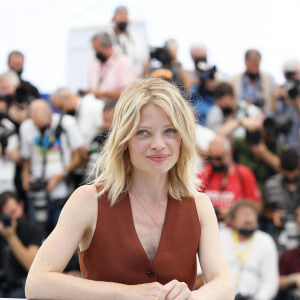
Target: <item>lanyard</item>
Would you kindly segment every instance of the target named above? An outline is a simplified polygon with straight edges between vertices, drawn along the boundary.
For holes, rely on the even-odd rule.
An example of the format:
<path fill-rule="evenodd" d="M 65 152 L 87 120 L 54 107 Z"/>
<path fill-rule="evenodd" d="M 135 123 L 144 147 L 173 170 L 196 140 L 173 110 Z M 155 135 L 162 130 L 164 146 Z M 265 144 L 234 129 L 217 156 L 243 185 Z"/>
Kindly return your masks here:
<path fill-rule="evenodd" d="M 236 256 L 239 261 L 239 269 L 236 276 L 235 281 L 235 285 L 238 286 L 240 282 L 241 277 L 244 266 L 244 265 L 250 254 L 251 247 L 253 239 L 253 234 L 247 241 L 247 247 L 244 252 L 241 252 L 238 246 L 238 235 L 237 231 L 234 230 L 232 233 L 234 248 Z"/>

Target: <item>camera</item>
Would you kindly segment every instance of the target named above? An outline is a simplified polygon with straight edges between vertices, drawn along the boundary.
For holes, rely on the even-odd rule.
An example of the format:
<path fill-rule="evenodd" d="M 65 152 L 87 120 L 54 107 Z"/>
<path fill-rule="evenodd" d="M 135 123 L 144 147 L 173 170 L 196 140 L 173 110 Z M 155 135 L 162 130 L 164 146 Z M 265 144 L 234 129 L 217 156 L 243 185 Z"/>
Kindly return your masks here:
<path fill-rule="evenodd" d="M 155 59 L 162 63 L 163 66 L 166 66 L 171 65 L 171 57 L 169 51 L 164 47 L 152 47 L 150 51 L 150 55 L 151 59 Z"/>
<path fill-rule="evenodd" d="M 31 191 L 36 192 L 43 190 L 44 190 L 48 183 L 45 179 L 39 178 L 38 179 L 33 182 L 32 182 L 29 184 Z"/>
<path fill-rule="evenodd" d="M 199 74 L 200 83 L 199 88 L 199 92 L 201 93 L 205 91 L 206 91 L 205 82 L 209 79 L 215 79 L 217 70 L 216 66 L 209 67 L 206 61 L 202 59 L 199 59 L 195 61 L 195 67 Z"/>
<path fill-rule="evenodd" d="M 300 96 L 300 81 L 298 80 L 288 79 L 284 85 L 284 86 L 287 91 L 288 95 L 291 100 L 294 100 L 298 97 L 296 96 Z"/>
<path fill-rule="evenodd" d="M 12 224 L 12 220 L 10 216 L 6 214 L 0 213 L 0 221 L 3 223 L 4 227 L 11 227 Z"/>
<path fill-rule="evenodd" d="M 208 67 L 208 65 L 205 60 L 200 60 L 194 65 L 196 66 L 196 70 L 201 73 L 201 78 L 204 82 L 207 79 L 213 79 L 215 78 L 215 74 L 217 70 L 216 66 Z"/>
<path fill-rule="evenodd" d="M 280 247 L 283 247 L 283 249 L 291 249 L 297 247 L 299 244 L 300 237 L 299 234 L 298 225 L 295 220 L 296 218 L 296 214 L 291 212 L 289 213 L 288 213 L 280 219 L 283 225 L 283 229 L 280 233 L 278 237 L 278 243 Z"/>
<path fill-rule="evenodd" d="M 239 294 L 236 295 L 234 299 L 235 300 L 251 300 L 251 297 L 249 296 L 245 296 L 239 293 Z"/>
<path fill-rule="evenodd" d="M 3 151 L 5 151 L 6 147 L 7 147 L 8 139 L 11 135 L 15 133 L 15 131 L 13 130 L 11 130 L 5 127 L 0 124 L 0 143 Z"/>
<path fill-rule="evenodd" d="M 267 137 L 272 143 L 276 139 L 279 134 L 283 134 L 288 135 L 293 125 L 293 121 L 290 117 L 289 115 L 285 114 L 277 117 L 269 117 L 265 119 L 263 123 L 263 127 L 266 132 Z M 260 131 L 256 131 L 252 132 L 246 131 L 246 142 L 250 145 L 256 145 L 260 142 L 261 136 L 261 135 Z"/>

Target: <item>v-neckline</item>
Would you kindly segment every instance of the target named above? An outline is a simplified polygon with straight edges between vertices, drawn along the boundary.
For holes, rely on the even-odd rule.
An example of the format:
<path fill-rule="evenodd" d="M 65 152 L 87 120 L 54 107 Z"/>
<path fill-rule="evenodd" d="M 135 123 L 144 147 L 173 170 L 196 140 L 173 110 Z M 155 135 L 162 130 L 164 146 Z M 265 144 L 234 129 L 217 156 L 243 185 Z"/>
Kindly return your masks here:
<path fill-rule="evenodd" d="M 128 191 L 126 197 L 127 197 L 128 205 L 130 213 L 130 224 L 135 234 L 135 238 L 139 247 L 143 253 L 145 257 L 152 266 L 153 268 L 154 264 L 154 263 L 158 255 L 159 250 L 163 241 L 163 238 L 167 220 L 168 218 L 169 212 L 168 214 L 169 209 L 170 197 L 168 194 L 167 206 L 166 208 L 164 221 L 163 225 L 162 230 L 157 248 L 154 255 L 153 260 L 150 260 L 142 244 L 135 227 L 132 210 L 130 198 Z"/>

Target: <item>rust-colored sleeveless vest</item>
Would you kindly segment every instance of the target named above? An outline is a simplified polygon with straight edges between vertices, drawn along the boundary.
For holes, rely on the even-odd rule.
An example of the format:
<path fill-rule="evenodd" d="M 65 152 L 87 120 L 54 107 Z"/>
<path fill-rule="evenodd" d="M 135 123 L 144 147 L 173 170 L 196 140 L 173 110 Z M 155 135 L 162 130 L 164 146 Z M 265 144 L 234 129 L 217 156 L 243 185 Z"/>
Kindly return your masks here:
<path fill-rule="evenodd" d="M 126 194 L 119 197 L 118 201 L 111 207 L 106 195 L 99 197 L 98 202 L 98 218 L 96 228 L 89 248 L 83 252 L 79 252 L 79 258 L 80 266 L 83 278 L 99 281 L 103 281 L 121 283 L 130 285 L 154 282 L 156 281 L 165 284 L 174 279 L 185 283 L 189 286 L 190 290 L 194 289 L 196 274 L 196 254 L 198 249 L 200 236 L 200 225 L 196 209 L 194 198 L 186 198 L 181 201 L 175 200 L 169 196 L 164 225 L 159 245 L 155 256 L 152 263 L 148 258 L 140 242 L 134 226 L 129 196 Z"/>

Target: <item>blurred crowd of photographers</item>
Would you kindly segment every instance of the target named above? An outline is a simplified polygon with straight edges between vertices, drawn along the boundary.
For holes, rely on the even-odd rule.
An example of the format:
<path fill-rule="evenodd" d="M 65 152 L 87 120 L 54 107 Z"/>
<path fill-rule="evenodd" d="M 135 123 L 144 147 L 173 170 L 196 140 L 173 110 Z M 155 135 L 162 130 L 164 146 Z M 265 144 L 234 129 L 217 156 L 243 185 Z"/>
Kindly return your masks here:
<path fill-rule="evenodd" d="M 131 29 L 127 7 L 121 6 L 115 9 L 109 30 L 95 34 L 91 39 L 91 46 L 95 53 L 95 60 L 90 70 L 89 86 L 83 91 L 72 91 L 65 87 L 58 87 L 49 97 L 41 96 L 37 87 L 22 78 L 25 57 L 21 51 L 12 51 L 7 58 L 8 70 L 3 70 L 0 75 L 0 272 L 0 297 L 22 297 L 24 279 L 41 242 L 54 228 L 62 208 L 73 190 L 91 179 L 95 163 L 111 127 L 115 105 L 122 90 L 138 77 L 147 76 L 163 78 L 177 85 L 185 99 L 191 103 L 195 110 L 198 158 L 195 168 L 202 183 L 198 190 L 210 195 L 220 226 L 220 231 L 230 228 L 239 232 L 241 243 L 257 232 L 262 232 L 273 240 L 276 254 L 276 267 L 273 275 L 279 277 L 270 288 L 260 263 L 253 271 L 257 279 L 256 290 L 250 291 L 237 285 L 237 299 L 280 299 L 297 299 L 300 289 L 300 261 L 291 262 L 292 267 L 288 270 L 287 265 L 300 249 L 299 227 L 300 221 L 300 171 L 299 167 L 300 147 L 299 143 L 300 107 L 300 63 L 296 58 L 281 62 L 285 82 L 278 86 L 271 75 L 260 69 L 262 54 L 256 49 L 249 49 L 244 56 L 245 68 L 239 73 L 227 78 L 218 67 L 209 63 L 206 45 L 199 41 L 191 46 L 189 55 L 194 63 L 194 70 L 186 70 L 178 60 L 177 53 L 180 42 L 171 37 L 160 47 L 150 47 L 144 38 Z M 234 227 L 228 219 L 232 206 L 241 201 L 251 202 L 258 214 L 257 223 L 240 223 L 254 228 Z M 80 277 L 76 253 L 66 272 Z M 257 255 L 252 259 L 265 259 Z M 271 292 L 261 292 L 265 287 Z"/>

